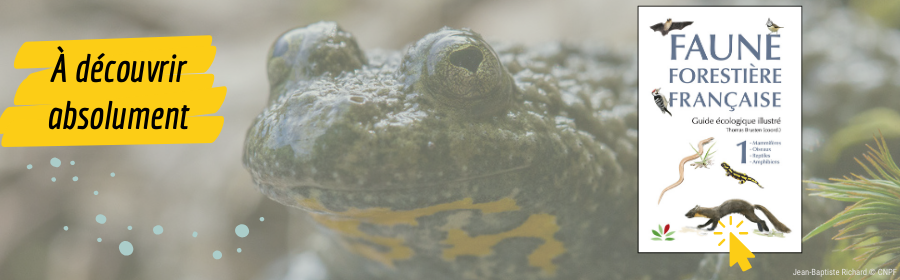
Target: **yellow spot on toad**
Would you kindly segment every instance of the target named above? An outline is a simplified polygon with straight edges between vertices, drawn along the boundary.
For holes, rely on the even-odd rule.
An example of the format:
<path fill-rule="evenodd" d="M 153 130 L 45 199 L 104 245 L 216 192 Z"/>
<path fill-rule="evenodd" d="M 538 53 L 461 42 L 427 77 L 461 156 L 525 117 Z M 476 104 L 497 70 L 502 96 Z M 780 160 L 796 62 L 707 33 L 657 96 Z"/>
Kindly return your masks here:
<path fill-rule="evenodd" d="M 363 240 L 389 248 L 387 252 L 382 252 L 371 246 L 362 243 L 351 241 L 346 241 L 341 243 L 351 251 L 370 259 L 381 263 L 388 267 L 394 268 L 393 261 L 407 259 L 413 255 L 412 249 L 404 245 L 403 239 L 370 235 L 359 230 L 360 221 L 356 220 L 347 220 L 319 214 L 312 214 L 313 219 L 322 225 L 338 233 L 347 238 L 353 238 Z"/>
<path fill-rule="evenodd" d="M 554 238 L 554 234 L 560 229 L 556 222 L 556 217 L 548 214 L 533 214 L 520 226 L 512 230 L 496 234 L 484 235 L 472 237 L 461 229 L 452 229 L 448 231 L 448 238 L 442 243 L 454 246 L 443 251 L 443 257 L 448 260 L 455 260 L 456 256 L 465 255 L 486 256 L 492 253 L 492 247 L 504 239 L 515 237 L 535 237 L 543 239 L 544 243 L 532 252 L 528 257 L 529 264 L 536 267 L 540 267 L 545 274 L 553 275 L 558 267 L 552 263 L 552 259 L 560 255 L 566 251 L 562 243 Z"/>
<path fill-rule="evenodd" d="M 314 198 L 296 199 L 300 206 L 313 211 L 312 216 L 318 223 L 332 230 L 345 238 L 343 244 L 347 249 L 360 255 L 383 264 L 388 267 L 394 268 L 394 261 L 408 259 L 414 255 L 412 249 L 404 244 L 404 239 L 397 237 L 388 237 L 372 235 L 362 231 L 358 228 L 362 222 L 386 226 L 404 224 L 418 226 L 417 218 L 429 216 L 442 211 L 461 210 L 480 210 L 484 213 L 493 213 L 520 210 L 514 199 L 507 197 L 496 201 L 483 203 L 473 203 L 472 197 L 452 202 L 434 205 L 417 209 L 396 211 L 388 208 L 350 208 L 345 211 L 334 211 L 327 208 Z M 383 252 L 369 245 L 352 240 L 364 240 L 388 248 L 387 252 Z"/>

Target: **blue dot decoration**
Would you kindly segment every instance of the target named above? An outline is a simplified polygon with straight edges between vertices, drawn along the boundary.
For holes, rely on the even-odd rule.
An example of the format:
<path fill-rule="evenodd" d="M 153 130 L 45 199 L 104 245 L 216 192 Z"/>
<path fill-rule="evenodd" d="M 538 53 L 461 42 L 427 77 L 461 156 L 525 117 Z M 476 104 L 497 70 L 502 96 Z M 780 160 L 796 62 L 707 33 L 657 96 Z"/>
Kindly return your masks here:
<path fill-rule="evenodd" d="M 134 248 L 132 244 L 128 241 L 122 241 L 119 245 L 119 249 L 121 254 L 125 256 L 129 256 L 130 255 L 134 252 Z"/>
<path fill-rule="evenodd" d="M 242 224 L 239 224 L 235 229 L 235 231 L 236 235 L 242 238 L 246 237 L 249 233 L 249 229 L 246 225 Z"/>

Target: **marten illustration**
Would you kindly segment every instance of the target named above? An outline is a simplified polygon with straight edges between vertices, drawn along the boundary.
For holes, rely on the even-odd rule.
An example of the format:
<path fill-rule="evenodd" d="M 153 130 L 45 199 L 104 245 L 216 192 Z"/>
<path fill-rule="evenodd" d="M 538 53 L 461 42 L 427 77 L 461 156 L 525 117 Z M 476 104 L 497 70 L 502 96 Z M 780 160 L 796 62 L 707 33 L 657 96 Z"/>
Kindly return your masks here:
<path fill-rule="evenodd" d="M 715 230 L 721 218 L 730 214 L 737 213 L 743 215 L 752 222 L 756 223 L 760 232 L 768 232 L 769 229 L 765 221 L 759 218 L 754 212 L 754 208 L 761 210 L 776 229 L 785 233 L 790 233 L 790 229 L 776 219 L 774 215 L 761 205 L 753 205 L 746 201 L 738 199 L 732 199 L 724 202 L 719 206 L 710 208 L 702 207 L 698 205 L 692 209 L 685 215 L 687 218 L 700 217 L 708 218 L 710 220 L 704 224 L 697 226 L 697 228 L 701 228 L 711 224 L 710 231 Z"/>

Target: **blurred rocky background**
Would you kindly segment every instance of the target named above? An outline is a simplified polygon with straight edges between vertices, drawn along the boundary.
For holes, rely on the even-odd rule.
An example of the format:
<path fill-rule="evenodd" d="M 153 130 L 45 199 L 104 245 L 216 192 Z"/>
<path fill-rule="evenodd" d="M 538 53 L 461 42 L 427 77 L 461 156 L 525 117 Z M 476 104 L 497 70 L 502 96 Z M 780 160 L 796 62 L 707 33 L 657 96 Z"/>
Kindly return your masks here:
<path fill-rule="evenodd" d="M 268 91 L 264 59 L 270 45 L 281 32 L 322 20 L 333 20 L 355 35 L 363 49 L 398 49 L 443 26 L 472 28 L 489 40 L 534 44 L 553 41 L 592 41 L 630 48 L 635 45 L 637 5 L 734 4 L 804 4 L 804 175 L 817 180 L 861 171 L 852 158 L 860 154 L 879 128 L 895 151 L 900 151 L 900 3 L 893 1 L 796 1 L 791 3 L 762 1 L 577 1 L 416 1 L 410 0 L 218 1 L 0 0 L 0 108 L 13 106 L 13 97 L 20 82 L 32 71 L 12 68 L 17 49 L 26 41 L 194 35 L 212 35 L 218 56 L 208 72 L 216 75 L 215 86 L 227 86 L 227 98 L 217 114 L 227 119 L 219 137 L 214 144 L 86 147 L 0 148 L 0 279 L 255 279 L 279 274 L 289 258 L 312 246 L 304 237 L 313 229 L 304 223 L 300 211 L 277 204 L 256 191 L 240 160 L 244 135 L 253 118 L 262 110 Z M 839 246 L 828 238 L 837 232 L 829 231 L 803 244 L 804 254 L 757 254 L 752 270 L 742 274 L 719 255 L 709 255 L 698 267 L 693 279 L 782 279 L 797 269 L 822 268 L 856 268 L 851 258 L 860 252 L 830 252 Z M 843 208 L 841 203 L 805 196 L 803 231 L 794 234 L 805 234 Z M 120 240 L 128 240 L 136 247 L 133 255 L 124 258 L 117 249 Z M 237 224 L 248 224 L 251 233 L 244 239 L 233 234 Z M 93 220 L 97 214 L 104 214 L 109 220 L 102 226 Z M 63 160 L 59 169 L 49 166 L 53 156 Z M 156 236 L 152 231 L 154 225 L 163 225 L 164 233 Z M 216 249 L 225 255 L 217 261 L 211 256 Z M 627 251 L 636 262 L 641 262 L 641 256 Z M 800 182 L 783 182 L 800 187 Z"/>

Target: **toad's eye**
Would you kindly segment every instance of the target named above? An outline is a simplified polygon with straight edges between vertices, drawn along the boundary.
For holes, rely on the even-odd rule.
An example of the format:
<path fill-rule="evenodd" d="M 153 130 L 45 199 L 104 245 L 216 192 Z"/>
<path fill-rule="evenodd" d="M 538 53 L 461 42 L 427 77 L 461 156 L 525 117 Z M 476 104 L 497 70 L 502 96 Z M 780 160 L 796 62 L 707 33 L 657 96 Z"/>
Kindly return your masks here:
<path fill-rule="evenodd" d="M 355 37 L 350 33 L 341 29 L 335 22 L 318 22 L 305 27 L 294 29 L 283 34 L 279 37 L 270 49 L 267 67 L 269 80 L 271 88 L 270 100 L 274 100 L 275 95 L 284 93 L 285 83 L 308 79 L 328 72 L 335 76 L 345 72 L 350 72 L 367 64 L 366 58 L 357 44 Z M 285 87 L 293 86 L 289 84 Z"/>
<path fill-rule="evenodd" d="M 506 108 L 512 94 L 513 82 L 510 75 L 501 64 L 494 50 L 476 33 L 466 30 L 452 30 L 446 29 L 436 34 L 436 38 L 428 49 L 426 64 L 422 76 L 424 85 L 437 102 L 464 114 L 477 116 L 495 113 Z"/>

